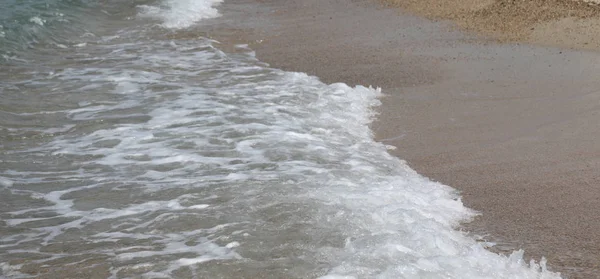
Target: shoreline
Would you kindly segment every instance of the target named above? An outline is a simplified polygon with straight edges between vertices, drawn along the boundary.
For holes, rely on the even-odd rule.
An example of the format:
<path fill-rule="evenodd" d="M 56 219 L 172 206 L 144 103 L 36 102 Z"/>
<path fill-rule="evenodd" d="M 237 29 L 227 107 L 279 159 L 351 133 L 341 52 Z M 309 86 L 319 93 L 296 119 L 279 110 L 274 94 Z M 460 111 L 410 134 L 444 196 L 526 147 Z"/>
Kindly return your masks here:
<path fill-rule="evenodd" d="M 499 44 L 495 40 L 462 33 L 447 22 L 435 22 L 391 9 L 374 1 L 326 0 L 293 1 L 253 0 L 233 0 L 223 4 L 223 11 L 231 15 L 217 33 L 226 44 L 249 44 L 260 60 L 282 70 L 303 72 L 317 76 L 325 83 L 344 82 L 348 84 L 381 87 L 384 93 L 378 119 L 371 125 L 377 140 L 398 148 L 389 152 L 404 160 L 420 174 L 460 190 L 465 206 L 483 213 L 472 222 L 462 228 L 499 244 L 493 250 L 501 253 L 525 248 L 526 259 L 547 257 L 550 269 L 570 278 L 595 278 L 600 272 L 600 225 L 593 216 L 600 210 L 600 192 L 595 186 L 600 180 L 596 174 L 600 166 L 600 130 L 596 124 L 600 118 L 600 82 L 596 77 L 600 53 L 511 43 Z M 228 9 L 228 3 L 236 6 L 235 10 Z"/>

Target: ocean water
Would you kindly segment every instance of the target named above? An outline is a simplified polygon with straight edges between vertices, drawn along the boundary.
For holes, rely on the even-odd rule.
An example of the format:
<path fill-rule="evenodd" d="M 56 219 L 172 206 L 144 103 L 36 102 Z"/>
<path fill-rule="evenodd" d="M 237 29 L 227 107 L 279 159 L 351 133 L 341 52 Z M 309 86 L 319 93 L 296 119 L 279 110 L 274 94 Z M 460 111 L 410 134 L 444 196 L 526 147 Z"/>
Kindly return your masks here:
<path fill-rule="evenodd" d="M 201 30 L 200 21 L 219 16 L 219 0 L 169 0 L 159 1 L 5 0 L 0 9 L 0 277 L 6 278 L 559 278 L 558 274 L 547 271 L 544 263 L 525 263 L 520 250 L 507 257 L 486 251 L 487 246 L 455 228 L 476 214 L 463 206 L 457 193 L 451 188 L 426 179 L 409 168 L 403 161 L 388 154 L 386 146 L 374 141 L 369 126 L 383 89 L 321 83 L 317 77 L 274 69 L 256 59 L 251 49 L 243 44 L 226 53 L 219 49 L 220 43 L 200 36 L 189 36 L 190 30 Z"/>

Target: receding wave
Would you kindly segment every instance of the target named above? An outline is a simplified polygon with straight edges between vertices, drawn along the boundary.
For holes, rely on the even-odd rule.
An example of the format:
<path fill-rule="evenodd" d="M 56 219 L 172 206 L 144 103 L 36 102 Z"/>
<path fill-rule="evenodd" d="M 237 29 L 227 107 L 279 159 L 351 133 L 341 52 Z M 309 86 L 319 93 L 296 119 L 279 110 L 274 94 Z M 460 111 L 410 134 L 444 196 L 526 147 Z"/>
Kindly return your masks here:
<path fill-rule="evenodd" d="M 223 0 L 168 0 L 152 5 L 139 5 L 140 12 L 139 16 L 144 17 L 155 18 L 162 21 L 161 25 L 167 28 L 184 28 L 192 25 L 202 19 L 218 17 L 220 15 L 218 11 L 214 6 L 220 4 Z"/>

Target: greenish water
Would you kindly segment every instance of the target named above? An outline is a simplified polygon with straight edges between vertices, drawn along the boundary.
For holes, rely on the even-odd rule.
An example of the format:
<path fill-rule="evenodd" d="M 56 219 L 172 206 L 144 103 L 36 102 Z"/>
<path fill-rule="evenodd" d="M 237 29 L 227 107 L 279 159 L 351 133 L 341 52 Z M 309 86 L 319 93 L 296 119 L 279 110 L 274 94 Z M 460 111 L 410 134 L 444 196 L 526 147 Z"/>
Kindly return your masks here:
<path fill-rule="evenodd" d="M 52 55 L 52 49 L 65 49 L 84 42 L 82 37 L 91 36 L 110 30 L 112 26 L 129 19 L 135 15 L 136 7 L 142 1 L 110 1 L 46 0 L 30 0 L 26 1 L 14 0 L 4 0 L 0 5 L 0 63 L 20 63 L 33 62 L 36 53 L 42 55 Z"/>

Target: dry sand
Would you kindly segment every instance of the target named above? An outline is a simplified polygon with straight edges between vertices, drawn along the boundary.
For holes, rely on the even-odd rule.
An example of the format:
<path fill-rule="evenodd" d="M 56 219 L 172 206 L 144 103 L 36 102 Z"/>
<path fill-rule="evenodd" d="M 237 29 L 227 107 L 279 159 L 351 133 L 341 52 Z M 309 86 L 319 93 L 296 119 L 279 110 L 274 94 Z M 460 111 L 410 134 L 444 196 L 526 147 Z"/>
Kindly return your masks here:
<path fill-rule="evenodd" d="M 512 44 L 503 44 L 462 34 L 446 22 L 434 22 L 405 14 L 370 1 L 348 0 L 230 0 L 221 7 L 228 22 L 219 25 L 220 40 L 251 44 L 259 59 L 284 70 L 300 71 L 319 76 L 323 81 L 380 86 L 386 94 L 378 121 L 372 126 L 379 140 L 398 147 L 393 153 L 406 160 L 419 173 L 460 190 L 466 205 L 483 213 L 473 222 L 464 228 L 498 242 L 498 252 L 524 248 L 527 255 L 537 259 L 546 255 L 551 269 L 571 278 L 600 278 L 600 124 L 600 53 Z M 588 22 L 566 17 L 556 17 L 549 21 L 535 22 L 559 30 L 566 25 L 598 28 L 590 17 Z M 452 0 L 459 9 L 471 9 L 473 2 L 489 8 L 485 1 Z M 572 35 L 575 41 L 587 39 L 585 34 Z M 539 41 L 555 39 L 542 34 Z M 450 9 L 446 4 L 438 9 Z"/>
<path fill-rule="evenodd" d="M 432 19 L 447 19 L 455 22 L 464 29 L 488 35 L 503 41 L 526 41 L 531 43 L 581 49 L 600 49 L 600 0 L 577 1 L 573 0 L 433 0 L 380 0 L 392 7 L 400 7 L 404 9 Z"/>

